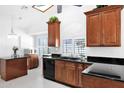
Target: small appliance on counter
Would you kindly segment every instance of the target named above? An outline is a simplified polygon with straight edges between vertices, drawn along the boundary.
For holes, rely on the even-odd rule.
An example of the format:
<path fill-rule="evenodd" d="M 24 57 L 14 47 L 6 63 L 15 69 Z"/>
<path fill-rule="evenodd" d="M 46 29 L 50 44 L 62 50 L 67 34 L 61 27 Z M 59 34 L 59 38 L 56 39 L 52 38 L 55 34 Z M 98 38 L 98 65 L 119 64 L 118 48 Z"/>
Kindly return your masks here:
<path fill-rule="evenodd" d="M 51 54 L 51 57 L 56 58 L 61 57 L 61 54 Z"/>
<path fill-rule="evenodd" d="M 51 57 L 51 54 L 43 54 L 43 57 Z"/>

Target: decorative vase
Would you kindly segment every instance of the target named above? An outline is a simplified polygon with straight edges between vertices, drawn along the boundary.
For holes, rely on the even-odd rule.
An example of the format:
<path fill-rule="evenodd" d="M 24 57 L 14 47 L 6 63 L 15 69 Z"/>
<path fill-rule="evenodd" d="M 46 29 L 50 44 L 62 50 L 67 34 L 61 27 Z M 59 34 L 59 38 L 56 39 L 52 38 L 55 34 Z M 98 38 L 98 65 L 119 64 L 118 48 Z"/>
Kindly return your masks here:
<path fill-rule="evenodd" d="M 18 47 L 14 46 L 13 48 L 14 54 L 13 55 L 15 59 L 17 57 L 17 53 Z"/>
<path fill-rule="evenodd" d="M 14 58 L 18 57 L 17 56 L 17 52 L 18 51 L 14 50 Z"/>

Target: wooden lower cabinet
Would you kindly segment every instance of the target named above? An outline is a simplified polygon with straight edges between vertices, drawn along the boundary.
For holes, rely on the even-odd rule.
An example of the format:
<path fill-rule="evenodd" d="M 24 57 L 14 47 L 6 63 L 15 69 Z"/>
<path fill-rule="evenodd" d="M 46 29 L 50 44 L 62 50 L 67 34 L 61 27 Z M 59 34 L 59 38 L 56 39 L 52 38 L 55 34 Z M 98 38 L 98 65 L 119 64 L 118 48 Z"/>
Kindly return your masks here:
<path fill-rule="evenodd" d="M 84 64 L 82 64 L 68 61 L 56 60 L 55 63 L 55 80 L 69 85 L 76 87 L 82 87 L 82 72 L 85 68 L 89 66 L 90 65 Z"/>
<path fill-rule="evenodd" d="M 69 62 L 58 60 L 55 62 L 55 79 L 60 82 L 68 84 L 74 86 L 76 85 L 77 78 L 76 71 L 76 64 Z"/>
<path fill-rule="evenodd" d="M 65 74 L 65 70 L 64 67 L 65 69 L 64 65 L 65 67 L 65 62 L 61 61 L 56 61 L 55 64 L 55 80 L 62 82 L 66 82 L 65 81 L 64 77 L 65 79 L 65 75 L 63 74 Z"/>
<path fill-rule="evenodd" d="M 78 78 L 77 85 L 78 87 L 82 87 L 82 71 L 84 70 L 84 66 L 82 64 L 78 64 L 77 70 L 77 74 Z"/>
<path fill-rule="evenodd" d="M 0 69 L 1 67 L 0 71 L 1 69 L 0 73 L 1 71 L 1 78 L 6 81 L 17 78 L 17 77 L 21 77 L 22 76 L 27 75 L 28 71 L 27 70 L 27 59 L 25 56 L 24 58 L 20 58 L 10 59 L 5 59 L 1 60 Z"/>
<path fill-rule="evenodd" d="M 76 68 L 76 64 L 68 62 L 65 64 L 65 83 L 69 84 L 70 85 L 75 86 L 76 84 L 77 78 L 76 71 L 77 73 Z"/>
<path fill-rule="evenodd" d="M 113 80 L 100 77 L 87 75 L 83 75 L 82 78 L 82 84 L 84 88 L 124 88 L 124 82 L 117 81 Z"/>
<path fill-rule="evenodd" d="M 29 54 L 25 55 L 28 56 L 28 61 L 27 66 L 28 64 L 28 69 L 38 68 L 37 67 L 39 66 L 39 62 L 38 55 L 36 54 Z"/>

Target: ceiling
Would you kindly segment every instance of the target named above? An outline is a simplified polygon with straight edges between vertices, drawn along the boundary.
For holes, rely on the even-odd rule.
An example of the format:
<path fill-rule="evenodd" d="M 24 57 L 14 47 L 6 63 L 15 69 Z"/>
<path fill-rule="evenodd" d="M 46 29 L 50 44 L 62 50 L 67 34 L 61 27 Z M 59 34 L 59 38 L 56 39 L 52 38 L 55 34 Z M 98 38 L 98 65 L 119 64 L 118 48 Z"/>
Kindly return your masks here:
<path fill-rule="evenodd" d="M 14 27 L 18 28 L 19 30 L 23 31 L 28 34 L 29 34 L 33 35 L 31 34 L 47 33 L 47 25 L 46 23 L 49 19 L 49 17 L 57 14 L 57 7 L 56 5 L 51 8 L 44 13 L 41 12 L 33 8 L 32 7 L 31 5 L 25 6 L 29 8 L 22 8 L 22 4 L 21 6 L 19 5 L 0 5 L 0 18 L 4 19 L 8 19 L 7 18 L 11 21 L 11 16 L 15 17 L 14 18 Z M 63 6 L 66 11 L 66 8 L 71 6 L 72 7 L 80 9 L 76 6 L 67 5 Z"/>
<path fill-rule="evenodd" d="M 47 17 L 48 15 L 52 15 L 56 13 L 55 8 L 57 7 L 55 6 L 53 7 L 44 13 L 38 11 L 32 8 L 32 6 L 26 6 L 29 8 L 26 8 L 22 9 L 23 6 L 11 5 L 0 5 L 0 16 L 3 20 L 3 18 L 8 19 L 6 18 L 11 19 L 11 16 L 13 16 L 14 22 L 14 27 L 15 25 L 17 29 L 18 28 L 25 32 L 29 34 L 36 33 L 38 33 L 46 30 L 47 29 L 43 26 L 46 24 L 46 20 L 48 20 Z"/>

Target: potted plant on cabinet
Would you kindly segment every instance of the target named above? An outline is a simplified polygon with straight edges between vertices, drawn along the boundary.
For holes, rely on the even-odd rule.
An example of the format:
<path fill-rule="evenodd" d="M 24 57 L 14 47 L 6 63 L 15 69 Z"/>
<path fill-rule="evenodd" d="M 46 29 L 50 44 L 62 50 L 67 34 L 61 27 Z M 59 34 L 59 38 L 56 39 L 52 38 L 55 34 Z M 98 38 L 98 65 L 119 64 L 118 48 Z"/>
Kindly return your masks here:
<path fill-rule="evenodd" d="M 49 19 L 50 24 L 51 23 L 54 23 L 60 20 L 57 19 L 59 18 L 55 16 L 51 16 Z"/>
<path fill-rule="evenodd" d="M 106 7 L 108 5 L 96 5 L 97 9 L 98 8 Z"/>
<path fill-rule="evenodd" d="M 48 27 L 48 46 L 51 47 L 59 47 L 60 45 L 60 24 L 61 22 L 57 19 L 59 18 L 55 16 L 51 16 L 49 19 L 48 23 L 47 21 Z"/>

